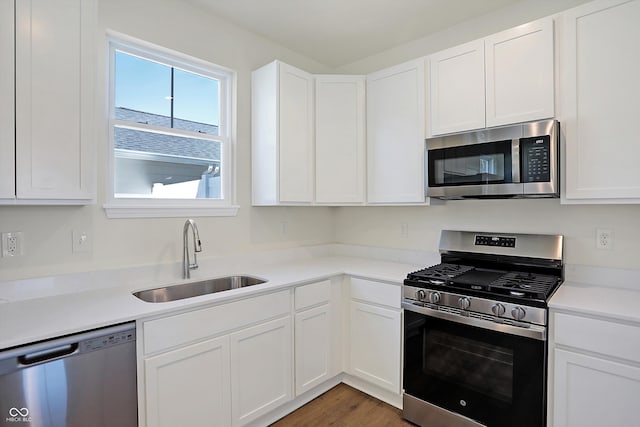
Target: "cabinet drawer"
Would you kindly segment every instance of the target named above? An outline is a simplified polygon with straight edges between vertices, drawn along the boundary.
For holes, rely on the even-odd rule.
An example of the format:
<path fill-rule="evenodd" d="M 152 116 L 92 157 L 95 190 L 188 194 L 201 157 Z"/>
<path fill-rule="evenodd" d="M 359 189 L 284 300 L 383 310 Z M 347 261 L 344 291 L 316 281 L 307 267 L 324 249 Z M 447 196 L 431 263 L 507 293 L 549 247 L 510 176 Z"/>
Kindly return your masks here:
<path fill-rule="evenodd" d="M 320 282 L 306 285 L 295 288 L 295 309 L 296 311 L 330 301 L 331 285 L 330 279 Z"/>
<path fill-rule="evenodd" d="M 559 313 L 555 313 L 555 343 L 626 359 L 640 363 L 640 327 L 602 320 Z"/>
<path fill-rule="evenodd" d="M 290 310 L 290 295 L 289 290 L 242 300 L 159 319 L 144 322 L 143 326 L 144 340 L 144 353 L 148 354 L 157 352 L 162 350 L 213 336 L 248 325 L 272 318 L 288 314 Z"/>
<path fill-rule="evenodd" d="M 364 301 L 396 308 L 401 308 L 401 286 L 397 285 L 356 278 L 351 278 L 351 287 L 350 285 L 351 298 Z"/>

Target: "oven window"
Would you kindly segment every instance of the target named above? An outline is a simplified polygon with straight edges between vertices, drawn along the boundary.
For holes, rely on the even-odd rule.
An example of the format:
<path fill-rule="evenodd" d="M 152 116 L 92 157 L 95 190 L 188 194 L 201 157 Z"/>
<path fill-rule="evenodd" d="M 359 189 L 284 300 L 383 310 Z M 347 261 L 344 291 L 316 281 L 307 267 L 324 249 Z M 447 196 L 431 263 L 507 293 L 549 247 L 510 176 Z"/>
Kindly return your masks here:
<path fill-rule="evenodd" d="M 435 376 L 446 382 L 467 388 L 507 403 L 511 403 L 513 386 L 513 369 L 514 355 L 512 350 L 505 348 L 433 330 L 425 330 L 423 342 L 425 347 L 424 351 L 423 370 L 425 374 Z"/>

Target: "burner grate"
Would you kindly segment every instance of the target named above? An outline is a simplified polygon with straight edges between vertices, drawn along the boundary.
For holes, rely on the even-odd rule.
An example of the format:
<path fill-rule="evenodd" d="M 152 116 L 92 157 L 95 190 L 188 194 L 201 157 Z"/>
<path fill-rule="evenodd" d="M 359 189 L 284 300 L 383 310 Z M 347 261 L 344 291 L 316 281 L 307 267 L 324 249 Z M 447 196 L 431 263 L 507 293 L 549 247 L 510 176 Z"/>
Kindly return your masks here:
<path fill-rule="evenodd" d="M 492 292 L 519 297 L 542 299 L 546 298 L 560 280 L 558 277 L 546 275 L 516 272 L 508 272 L 491 283 L 490 287 Z"/>
<path fill-rule="evenodd" d="M 412 276 L 417 279 L 422 280 L 442 281 L 443 284 L 473 269 L 473 267 L 464 265 L 444 263 L 442 263 L 412 273 L 408 276 Z"/>

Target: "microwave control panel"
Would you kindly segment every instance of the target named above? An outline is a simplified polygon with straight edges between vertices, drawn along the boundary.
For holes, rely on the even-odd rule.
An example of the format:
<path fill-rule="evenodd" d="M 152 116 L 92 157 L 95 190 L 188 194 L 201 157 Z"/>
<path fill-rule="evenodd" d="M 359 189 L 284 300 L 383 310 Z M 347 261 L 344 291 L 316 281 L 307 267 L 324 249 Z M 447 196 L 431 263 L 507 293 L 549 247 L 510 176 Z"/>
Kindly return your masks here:
<path fill-rule="evenodd" d="M 545 136 L 524 138 L 520 139 L 520 150 L 522 163 L 521 166 L 521 181 L 524 183 L 547 182 L 551 180 L 550 174 L 551 168 L 550 135 Z"/>

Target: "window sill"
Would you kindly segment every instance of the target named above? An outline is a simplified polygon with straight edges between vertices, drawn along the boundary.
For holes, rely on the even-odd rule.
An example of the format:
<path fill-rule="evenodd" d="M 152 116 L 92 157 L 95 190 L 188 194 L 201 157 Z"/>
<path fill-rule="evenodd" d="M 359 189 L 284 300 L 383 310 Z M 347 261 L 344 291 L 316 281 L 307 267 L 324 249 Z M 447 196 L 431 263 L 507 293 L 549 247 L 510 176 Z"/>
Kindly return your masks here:
<path fill-rule="evenodd" d="M 120 218 L 158 218 L 181 217 L 231 217 L 236 216 L 240 206 L 233 205 L 225 206 L 217 206 L 198 204 L 194 203 L 188 204 L 183 203 L 177 204 L 165 203 L 154 203 L 153 205 L 138 203 L 130 203 L 112 202 L 104 205 L 104 207 L 107 217 L 111 219 Z"/>

